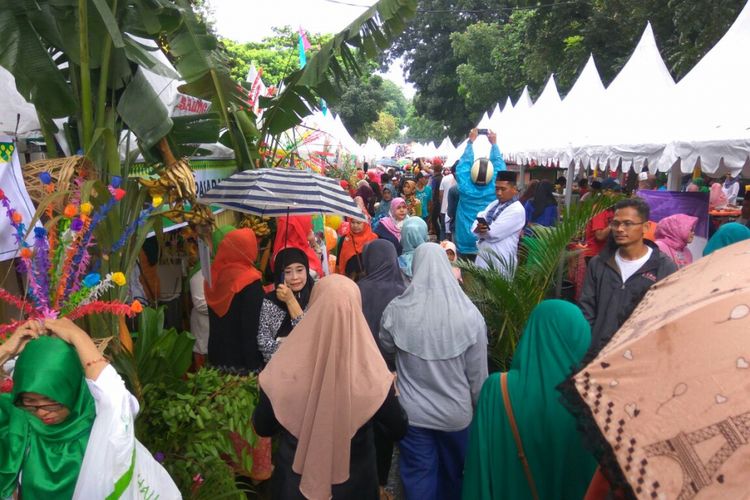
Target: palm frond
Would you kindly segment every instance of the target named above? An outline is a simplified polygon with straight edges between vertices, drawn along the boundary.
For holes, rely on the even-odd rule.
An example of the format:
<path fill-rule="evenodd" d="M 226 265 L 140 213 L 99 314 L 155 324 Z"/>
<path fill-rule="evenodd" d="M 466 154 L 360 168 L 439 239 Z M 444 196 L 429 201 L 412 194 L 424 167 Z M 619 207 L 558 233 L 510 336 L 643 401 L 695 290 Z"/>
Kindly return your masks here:
<path fill-rule="evenodd" d="M 507 368 L 523 329 L 533 309 L 543 300 L 550 297 L 554 288 L 558 268 L 563 264 L 568 252 L 568 245 L 583 232 L 591 218 L 613 205 L 618 199 L 603 196 L 589 199 L 566 209 L 555 227 L 531 226 L 531 235 L 522 238 L 519 250 L 519 263 L 512 274 L 501 272 L 508 263 L 500 258 L 500 264 L 489 269 L 481 269 L 471 262 L 461 262 L 467 294 L 484 315 L 490 333 L 491 357 L 502 370 Z"/>

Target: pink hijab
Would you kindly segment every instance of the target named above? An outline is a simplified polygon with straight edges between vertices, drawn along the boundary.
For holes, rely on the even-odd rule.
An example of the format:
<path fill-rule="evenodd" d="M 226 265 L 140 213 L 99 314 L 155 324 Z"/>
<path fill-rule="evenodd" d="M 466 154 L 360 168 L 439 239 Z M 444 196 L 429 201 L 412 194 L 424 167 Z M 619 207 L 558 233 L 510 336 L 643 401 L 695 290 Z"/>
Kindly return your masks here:
<path fill-rule="evenodd" d="M 727 198 L 722 189 L 722 184 L 716 181 L 710 188 L 709 209 L 713 210 L 714 209 L 726 206 L 728 201 Z"/>
<path fill-rule="evenodd" d="M 389 216 L 381 219 L 380 223 L 400 241 L 401 239 L 401 227 L 403 220 L 400 222 L 396 222 L 394 215 L 395 209 L 402 205 L 406 205 L 406 201 L 402 198 L 398 197 L 391 200 Z"/>
<path fill-rule="evenodd" d="M 690 234 L 694 230 L 698 220 L 696 217 L 684 214 L 676 214 L 671 216 L 666 217 L 659 222 L 655 231 L 655 242 L 661 251 L 669 256 L 679 268 L 683 267 L 691 263 L 693 259 L 691 252 L 686 248 L 689 240 Z"/>

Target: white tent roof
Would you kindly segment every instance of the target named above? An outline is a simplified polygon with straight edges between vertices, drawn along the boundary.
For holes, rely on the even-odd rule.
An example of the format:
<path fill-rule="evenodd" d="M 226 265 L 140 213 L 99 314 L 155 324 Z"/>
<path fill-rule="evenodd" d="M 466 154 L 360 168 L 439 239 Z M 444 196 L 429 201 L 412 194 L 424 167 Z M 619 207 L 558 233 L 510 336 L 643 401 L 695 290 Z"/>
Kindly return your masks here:
<path fill-rule="evenodd" d="M 443 157 L 447 157 L 451 155 L 455 151 L 455 147 L 449 137 L 446 136 L 443 140 L 440 145 L 437 149 L 437 156 Z"/>
<path fill-rule="evenodd" d="M 549 78 L 542 92 L 534 105 L 522 115 L 516 127 L 509 127 L 510 134 L 506 141 L 505 136 L 498 137 L 504 156 L 508 159 L 521 163 L 530 159 L 528 151 L 537 149 L 544 144 L 538 141 L 543 140 L 535 131 L 541 123 L 557 113 L 562 102 L 557 89 L 553 73 Z M 515 129 L 518 133 L 512 133 Z"/>
<path fill-rule="evenodd" d="M 702 170 L 710 172 L 730 171 L 735 174 L 744 167 L 750 167 L 750 93 L 747 88 L 750 76 L 750 4 L 748 2 L 728 31 L 718 42 L 676 86 L 670 110 L 674 118 L 671 122 L 676 140 L 669 146 L 659 166 L 662 170 L 669 168 L 673 161 L 681 158 L 683 172 L 691 172 L 699 157 Z"/>
<path fill-rule="evenodd" d="M 368 138 L 365 144 L 360 146 L 361 155 L 366 161 L 370 161 L 379 159 L 383 157 L 383 148 L 378 141 L 372 138 Z"/>
<path fill-rule="evenodd" d="M 605 91 L 592 54 L 591 55 L 578 78 L 556 111 L 546 120 L 539 124 L 535 132 L 539 137 L 537 144 L 543 145 L 535 151 L 528 151 L 529 156 L 544 164 L 559 162 L 561 166 L 566 165 L 572 160 L 571 139 L 576 136 L 576 124 L 580 124 L 580 117 L 594 115 L 604 95 Z"/>
<path fill-rule="evenodd" d="M 639 172 L 646 162 L 653 167 L 660 158 L 669 139 L 663 123 L 654 112 L 662 107 L 674 89 L 675 83 L 658 50 L 650 22 L 629 60 L 606 90 L 604 97 L 597 109 L 590 109 L 591 114 L 581 116 L 582 127 L 573 139 L 573 154 L 583 162 L 616 168 L 621 161 L 623 170 L 627 170 L 632 166 Z"/>
<path fill-rule="evenodd" d="M 502 113 L 499 102 L 497 103 L 494 108 L 492 112 L 489 116 L 490 123 L 493 123 L 499 119 Z"/>
<path fill-rule="evenodd" d="M 485 112 L 482 117 L 477 126 L 477 128 L 490 128 L 491 124 L 490 119 L 487 112 Z"/>

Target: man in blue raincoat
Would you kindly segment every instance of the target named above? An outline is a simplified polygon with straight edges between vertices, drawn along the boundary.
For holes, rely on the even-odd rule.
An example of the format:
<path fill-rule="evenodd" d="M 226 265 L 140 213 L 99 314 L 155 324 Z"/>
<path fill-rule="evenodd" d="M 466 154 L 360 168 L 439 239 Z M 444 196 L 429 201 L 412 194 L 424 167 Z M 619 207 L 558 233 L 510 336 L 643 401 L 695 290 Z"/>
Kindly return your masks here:
<path fill-rule="evenodd" d="M 459 201 L 456 216 L 456 220 L 452 222 L 453 230 L 453 238 L 460 256 L 473 261 L 478 253 L 477 242 L 477 235 L 470 230 L 478 213 L 484 210 L 488 205 L 496 200 L 495 187 L 495 178 L 498 172 L 506 170 L 507 168 L 496 142 L 496 133 L 488 131 L 487 137 L 491 145 L 490 155 L 489 159 L 493 166 L 492 177 L 481 185 L 472 181 L 471 171 L 474 160 L 473 144 L 478 136 L 478 129 L 471 129 L 465 150 L 456 168 L 455 177 L 459 192 Z"/>

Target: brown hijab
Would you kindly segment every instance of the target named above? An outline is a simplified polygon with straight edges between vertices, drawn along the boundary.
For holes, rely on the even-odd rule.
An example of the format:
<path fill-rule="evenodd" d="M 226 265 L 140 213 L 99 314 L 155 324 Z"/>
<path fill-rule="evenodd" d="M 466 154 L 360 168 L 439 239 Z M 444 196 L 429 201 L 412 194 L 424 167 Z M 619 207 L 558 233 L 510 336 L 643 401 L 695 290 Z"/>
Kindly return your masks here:
<path fill-rule="evenodd" d="M 349 478 L 351 438 L 375 413 L 385 400 L 394 378 L 388 370 L 375 342 L 362 311 L 361 297 L 357 285 L 346 277 L 333 274 L 322 279 L 314 286 L 308 309 L 302 321 L 295 327 L 259 377 L 260 385 L 270 399 L 276 418 L 282 426 L 299 440 L 292 468 L 301 475 L 300 492 L 310 499 L 327 499 L 331 497 L 331 485 L 345 482 Z"/>

